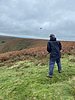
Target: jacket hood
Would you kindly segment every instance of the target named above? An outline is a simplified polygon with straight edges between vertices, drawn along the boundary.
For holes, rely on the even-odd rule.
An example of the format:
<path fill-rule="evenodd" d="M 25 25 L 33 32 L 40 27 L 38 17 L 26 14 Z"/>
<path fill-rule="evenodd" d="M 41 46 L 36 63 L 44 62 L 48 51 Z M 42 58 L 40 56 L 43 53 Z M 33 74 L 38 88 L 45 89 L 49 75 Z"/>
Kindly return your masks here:
<path fill-rule="evenodd" d="M 50 37 L 50 41 L 56 41 L 56 38 L 54 37 Z"/>

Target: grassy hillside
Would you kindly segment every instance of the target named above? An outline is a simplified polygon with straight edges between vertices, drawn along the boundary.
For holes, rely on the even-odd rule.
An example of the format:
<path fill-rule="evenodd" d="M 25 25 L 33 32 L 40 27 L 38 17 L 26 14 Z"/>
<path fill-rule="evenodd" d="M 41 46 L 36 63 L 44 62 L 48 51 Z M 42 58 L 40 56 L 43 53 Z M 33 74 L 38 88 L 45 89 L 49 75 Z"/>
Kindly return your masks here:
<path fill-rule="evenodd" d="M 52 79 L 51 79 L 47 77 L 48 73 L 48 64 L 49 56 L 46 49 L 47 43 L 47 41 L 38 39 L 37 40 L 33 39 L 25 39 L 9 37 L 0 37 L 0 53 L 1 53 L 0 56 L 0 100 L 75 100 L 75 42 L 61 41 L 62 45 L 62 73 L 58 73 L 57 71 L 57 67 L 55 64 L 54 74 Z M 2 52 L 6 52 L 4 53 L 2 53 Z M 10 51 L 12 52 L 9 52 Z"/>
<path fill-rule="evenodd" d="M 0 71 L 0 100 L 75 100 L 75 60 L 73 55 L 63 55 L 62 60 L 62 73 L 58 73 L 57 71 L 57 67 L 55 64 L 54 75 L 52 79 L 51 77 L 51 79 L 47 77 L 48 73 L 48 62 L 49 56 L 48 56 L 45 58 L 40 59 L 36 59 L 36 57 L 32 57 L 32 59 L 30 60 L 28 60 L 16 62 L 12 65 L 9 66 L 7 65 L 2 66 L 1 64 Z"/>

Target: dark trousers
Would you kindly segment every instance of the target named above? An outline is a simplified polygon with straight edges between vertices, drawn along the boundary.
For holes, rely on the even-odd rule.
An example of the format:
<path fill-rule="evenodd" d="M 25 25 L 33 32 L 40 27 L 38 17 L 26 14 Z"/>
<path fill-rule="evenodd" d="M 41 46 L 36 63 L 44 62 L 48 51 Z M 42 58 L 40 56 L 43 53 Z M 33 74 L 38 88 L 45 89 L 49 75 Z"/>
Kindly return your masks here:
<path fill-rule="evenodd" d="M 50 58 L 49 67 L 49 75 L 52 76 L 53 75 L 53 71 L 55 63 L 56 61 L 58 68 L 58 72 L 62 71 L 61 70 L 61 63 L 60 58 Z"/>

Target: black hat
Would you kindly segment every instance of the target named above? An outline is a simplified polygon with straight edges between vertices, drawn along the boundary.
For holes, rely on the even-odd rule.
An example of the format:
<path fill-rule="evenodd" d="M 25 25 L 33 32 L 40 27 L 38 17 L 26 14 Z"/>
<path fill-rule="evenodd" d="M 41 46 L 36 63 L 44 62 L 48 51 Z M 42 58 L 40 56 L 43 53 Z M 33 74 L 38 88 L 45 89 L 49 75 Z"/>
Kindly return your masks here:
<path fill-rule="evenodd" d="M 55 38 L 55 35 L 54 34 L 50 34 L 49 38 L 50 37 Z"/>

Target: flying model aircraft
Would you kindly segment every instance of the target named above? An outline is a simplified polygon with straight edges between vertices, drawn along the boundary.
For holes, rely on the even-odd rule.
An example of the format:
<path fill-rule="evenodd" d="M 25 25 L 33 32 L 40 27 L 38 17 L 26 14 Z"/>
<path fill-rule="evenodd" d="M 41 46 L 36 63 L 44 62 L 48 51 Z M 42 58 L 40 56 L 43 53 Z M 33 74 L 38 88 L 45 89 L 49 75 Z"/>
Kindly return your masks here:
<path fill-rule="evenodd" d="M 42 29 L 42 27 L 39 28 Z"/>

